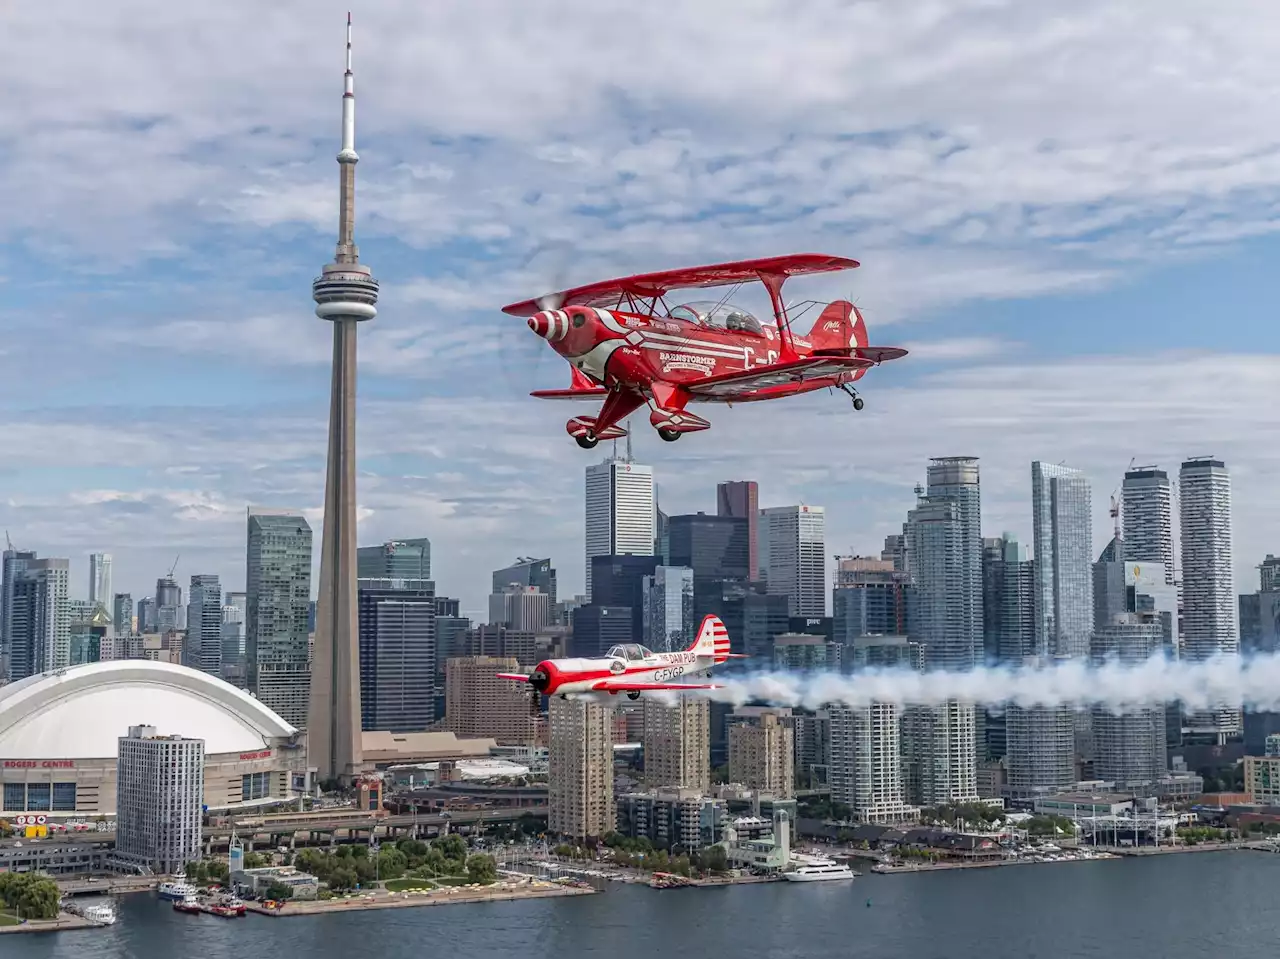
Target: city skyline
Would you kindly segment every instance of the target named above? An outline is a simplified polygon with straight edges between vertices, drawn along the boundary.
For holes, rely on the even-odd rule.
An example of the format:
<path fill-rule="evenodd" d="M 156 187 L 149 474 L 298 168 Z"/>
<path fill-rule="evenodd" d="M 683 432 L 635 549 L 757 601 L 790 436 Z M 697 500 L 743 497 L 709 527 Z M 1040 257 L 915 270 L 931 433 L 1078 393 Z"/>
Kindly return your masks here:
<path fill-rule="evenodd" d="M 436 583 L 438 595 L 459 597 L 462 613 L 479 622 L 487 621 L 492 591 L 488 584 L 494 572 L 510 565 L 515 554 L 509 557 L 495 553 L 473 554 L 476 576 L 445 572 L 443 581 L 433 569 L 432 581 Z M 826 521 L 827 595 L 835 584 L 836 555 L 857 554 L 878 558 L 885 536 L 901 533 L 902 518 L 914 505 L 914 495 L 907 489 L 896 524 L 891 518 L 867 535 L 856 535 L 851 554 L 828 530 L 849 526 L 830 505 L 803 499 L 797 501 L 824 509 Z M 1274 547 L 1261 551 L 1257 557 L 1241 555 L 1240 541 L 1248 537 L 1249 530 L 1238 528 L 1240 523 L 1235 486 L 1236 475 L 1232 473 L 1232 505 L 1231 520 L 1234 593 L 1250 593 L 1258 588 L 1258 568 L 1265 556 L 1275 551 Z M 225 572 L 217 572 L 213 564 L 185 554 L 180 555 L 174 578 L 183 589 L 185 607 L 186 583 L 191 575 L 210 575 L 221 578 L 224 590 L 244 590 L 244 537 L 237 548 L 239 561 L 221 567 Z M 1098 492 L 1107 486 L 1107 478 L 1099 478 L 1087 471 L 1059 463 L 1057 468 L 1065 468 L 1073 475 L 1082 475 L 1090 491 L 1093 518 L 1091 555 L 1095 561 L 1112 536 L 1115 520 L 1099 502 L 1107 498 Z M 559 581 L 558 598 L 567 599 L 586 594 L 582 578 L 574 581 L 573 574 L 583 575 L 581 565 L 574 571 L 575 562 L 581 563 L 584 527 L 580 525 L 576 543 L 560 553 L 535 549 L 531 551 L 549 557 Z M 1033 543 L 1034 513 L 1034 493 L 1026 488 L 1025 463 L 1022 481 L 1026 510 L 1025 535 L 1017 524 L 1002 524 L 988 517 L 987 476 L 984 463 L 982 536 L 995 538 L 1011 531 L 1016 540 L 1024 544 Z M 666 515 L 715 514 L 716 485 L 724 480 L 712 478 L 702 487 L 703 498 L 695 508 L 685 509 L 669 506 L 669 500 L 659 494 L 668 489 L 657 469 L 637 459 L 636 466 L 654 469 L 653 482 L 655 500 Z M 15 550 L 33 550 L 40 557 L 70 558 L 68 597 L 72 599 L 85 598 L 88 591 L 79 589 L 76 584 L 88 579 L 91 557 L 106 547 L 76 550 L 69 556 L 15 543 Z M 129 594 L 135 602 L 155 594 L 156 574 L 143 569 L 139 575 L 142 586 L 131 589 L 122 588 L 116 571 L 114 594 Z M 1164 464 L 1155 464 L 1170 476 L 1174 492 L 1171 500 L 1172 540 L 1175 545 L 1181 543 L 1177 531 L 1178 467 L 1187 457 L 1179 457 L 1164 468 Z M 402 531 L 383 538 L 388 542 L 418 542 L 420 538 L 429 542 L 431 553 L 441 552 L 431 534 L 418 531 L 412 536 L 404 536 Z M 278 510 L 305 517 L 319 541 L 321 533 L 320 509 Z M 760 494 L 761 510 L 783 508 L 765 487 Z M 362 551 L 377 551 L 384 544 L 372 542 L 361 532 L 357 543 Z M 319 549 L 313 552 L 312 576 L 314 600 L 318 586 Z M 607 464 L 612 457 L 588 457 L 585 467 Z M 451 556 L 442 570 L 452 570 L 457 564 Z M 1118 494 L 1125 471 L 1120 470 L 1115 485 Z M 923 464 L 918 471 L 922 482 L 926 471 Z M 113 546 L 113 555 L 127 551 Z M 208 556 L 218 555 L 219 550 L 207 550 Z M 244 511 L 238 517 L 242 531 Z M 1126 558 L 1143 558 L 1133 556 L 1130 548 Z M 577 514 L 582 516 L 580 499 Z M 156 555 L 169 555 L 162 549 Z"/>
<path fill-rule="evenodd" d="M 615 110 L 618 79 L 597 63 L 572 75 L 549 68 L 530 78 L 509 69 L 519 17 L 449 22 L 457 47 L 425 59 L 414 52 L 442 32 L 434 11 L 367 12 L 369 159 L 362 173 L 362 246 L 386 284 L 387 319 L 362 344 L 360 543 L 427 534 L 451 565 L 439 588 L 482 610 L 484 573 L 520 554 L 555 556 L 570 595 L 578 591 L 576 469 L 557 420 L 525 395 L 530 388 L 564 385 L 564 369 L 496 307 L 550 286 L 649 269 L 812 247 L 858 258 L 864 266 L 839 280 L 806 280 L 797 296 L 854 295 L 877 341 L 907 345 L 911 357 L 878 375 L 859 414 L 825 396 L 715 413 L 716 429 L 671 448 L 639 435 L 635 455 L 655 468 L 667 512 L 716 509 L 701 466 L 760 482 L 762 506 L 812 501 L 828 508 L 827 543 L 864 552 L 895 527 L 924 458 L 960 450 L 983 461 L 985 534 L 1009 529 L 1032 542 L 1022 487 L 1026 461 L 1066 461 L 1092 477 L 1094 543 L 1109 533 L 1104 495 L 1130 460 L 1174 470 L 1184 458 L 1210 452 L 1232 465 L 1237 589 L 1246 587 L 1280 517 L 1267 483 L 1280 461 L 1264 443 L 1280 337 L 1266 315 L 1275 226 L 1260 215 L 1280 188 L 1263 153 L 1269 97 L 1240 98 L 1225 89 L 1269 90 L 1270 38 L 1208 10 L 1193 25 L 1175 10 L 1114 21 L 1092 2 L 1052 14 L 1030 9 L 1014 20 L 941 11 L 935 20 L 905 23 L 890 5 L 812 13 L 759 13 L 778 46 L 777 75 L 739 77 L 739 97 L 678 68 L 691 49 L 706 64 L 737 64 L 746 38 L 729 28 L 705 40 L 705 6 L 688 3 L 663 23 L 671 47 L 621 80 L 628 109 Z M 0 120 L 0 135 L 13 152 L 1 269 L 8 334 L 0 359 L 0 420 L 13 441 L 0 517 L 20 547 L 79 562 L 84 549 L 110 550 L 115 590 L 139 597 L 180 552 L 179 581 L 204 573 L 238 586 L 244 506 L 276 502 L 300 508 L 321 538 L 329 332 L 298 305 L 297 292 L 332 233 L 331 52 L 337 13 L 286 18 L 272 43 L 238 28 L 253 12 L 236 3 L 149 20 L 147 33 L 87 9 L 72 36 L 27 13 L 5 13 L 23 54 L 0 65 L 20 108 Z M 558 42 L 591 44 L 603 30 L 647 29 L 648 11 L 569 5 L 557 25 Z M 1178 26 L 1222 36 L 1211 66 L 1231 83 L 1204 87 L 1183 71 Z M 844 24 L 895 69 L 854 68 L 818 39 Z M 1027 50 L 1077 65 L 1026 88 Z M 828 98 L 786 77 L 811 75 L 817 65 L 846 80 Z M 981 60 L 937 58 L 939 43 L 1000 51 Z M 1147 56 L 1117 77 L 1114 52 L 1137 42 Z M 181 41 L 193 29 L 208 41 L 196 52 Z M 134 90 L 121 128 L 119 87 Z M 456 80 L 480 69 L 488 87 Z M 583 190 L 607 202 L 583 211 Z"/>

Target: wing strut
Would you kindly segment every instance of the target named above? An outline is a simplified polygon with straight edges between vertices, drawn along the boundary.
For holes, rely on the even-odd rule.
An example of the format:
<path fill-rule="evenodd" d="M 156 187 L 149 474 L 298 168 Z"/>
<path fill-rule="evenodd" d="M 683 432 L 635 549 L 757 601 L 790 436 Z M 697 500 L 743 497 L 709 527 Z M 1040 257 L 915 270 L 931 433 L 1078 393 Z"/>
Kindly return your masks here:
<path fill-rule="evenodd" d="M 786 274 L 770 273 L 762 271 L 756 273 L 768 291 L 780 337 L 781 343 L 779 362 L 784 363 L 795 361 L 800 357 L 795 348 L 790 323 L 781 294 L 786 278 Z"/>

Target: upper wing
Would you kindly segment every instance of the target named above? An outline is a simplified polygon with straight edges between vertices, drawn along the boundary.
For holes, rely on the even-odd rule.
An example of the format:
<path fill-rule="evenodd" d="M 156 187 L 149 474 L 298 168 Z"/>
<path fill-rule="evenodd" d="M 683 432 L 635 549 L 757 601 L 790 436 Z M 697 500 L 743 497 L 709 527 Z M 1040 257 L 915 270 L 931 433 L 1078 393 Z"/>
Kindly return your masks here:
<path fill-rule="evenodd" d="M 793 254 L 785 256 L 766 258 L 643 274 L 599 282 L 561 292 L 553 297 L 560 305 L 613 306 L 625 295 L 646 299 L 664 296 L 669 290 L 716 287 L 760 280 L 760 275 L 791 276 L 840 271 L 859 267 L 858 262 L 852 259 L 820 254 Z M 502 312 L 516 316 L 532 316 L 544 309 L 539 303 L 542 298 L 507 305 Z"/>
<path fill-rule="evenodd" d="M 664 683 L 650 682 L 644 682 L 622 679 L 602 679 L 592 686 L 593 691 L 611 692 L 635 692 L 666 690 L 718 689 L 723 687 L 715 684 Z"/>
<path fill-rule="evenodd" d="M 809 356 L 797 360 L 754 369 L 738 371 L 712 376 L 684 384 L 684 388 L 696 395 L 723 397 L 753 392 L 762 389 L 804 382 L 808 380 L 828 378 L 870 367 L 876 365 L 870 359 L 844 356 Z"/>

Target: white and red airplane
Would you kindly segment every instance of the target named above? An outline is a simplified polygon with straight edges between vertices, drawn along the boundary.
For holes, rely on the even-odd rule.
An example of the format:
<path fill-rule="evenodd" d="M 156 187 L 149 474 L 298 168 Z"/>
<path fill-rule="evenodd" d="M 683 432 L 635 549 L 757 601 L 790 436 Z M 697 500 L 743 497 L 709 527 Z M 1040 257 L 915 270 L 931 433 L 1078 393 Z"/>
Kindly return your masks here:
<path fill-rule="evenodd" d="M 748 658 L 743 654 L 731 654 L 728 632 L 722 621 L 714 615 L 707 615 L 702 622 L 695 642 L 687 651 L 656 653 L 638 644 L 622 644 L 611 647 L 603 658 L 573 658 L 546 660 L 538 664 L 530 674 L 497 674 L 499 678 L 526 682 L 537 695 L 558 695 L 625 692 L 631 700 L 638 699 L 642 692 L 708 689 L 720 688 L 717 684 L 677 682 L 681 677 L 704 675 L 714 666 L 735 658 Z"/>

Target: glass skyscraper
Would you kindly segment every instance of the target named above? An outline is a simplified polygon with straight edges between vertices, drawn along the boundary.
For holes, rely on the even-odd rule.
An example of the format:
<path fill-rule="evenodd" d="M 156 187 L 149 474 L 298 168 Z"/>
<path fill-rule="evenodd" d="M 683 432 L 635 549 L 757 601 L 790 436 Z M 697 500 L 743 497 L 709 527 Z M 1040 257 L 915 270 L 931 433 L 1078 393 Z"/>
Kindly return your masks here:
<path fill-rule="evenodd" d="M 1035 461 L 1031 465 L 1036 598 L 1035 653 L 1040 656 L 1059 658 L 1082 658 L 1088 656 L 1093 621 L 1092 566 L 1093 560 L 1091 487 L 1085 475 L 1077 469 Z"/>
<path fill-rule="evenodd" d="M 431 579 L 431 546 L 428 538 L 392 540 L 376 546 L 357 548 L 357 574 L 359 579 L 393 579 L 427 581 Z"/>
<path fill-rule="evenodd" d="M 248 519 L 246 579 L 247 591 L 246 642 L 249 688 L 255 696 L 287 722 L 301 729 L 306 726 L 310 689 L 310 669 L 308 653 L 308 610 L 311 589 L 312 529 L 301 514 L 250 509 Z"/>

